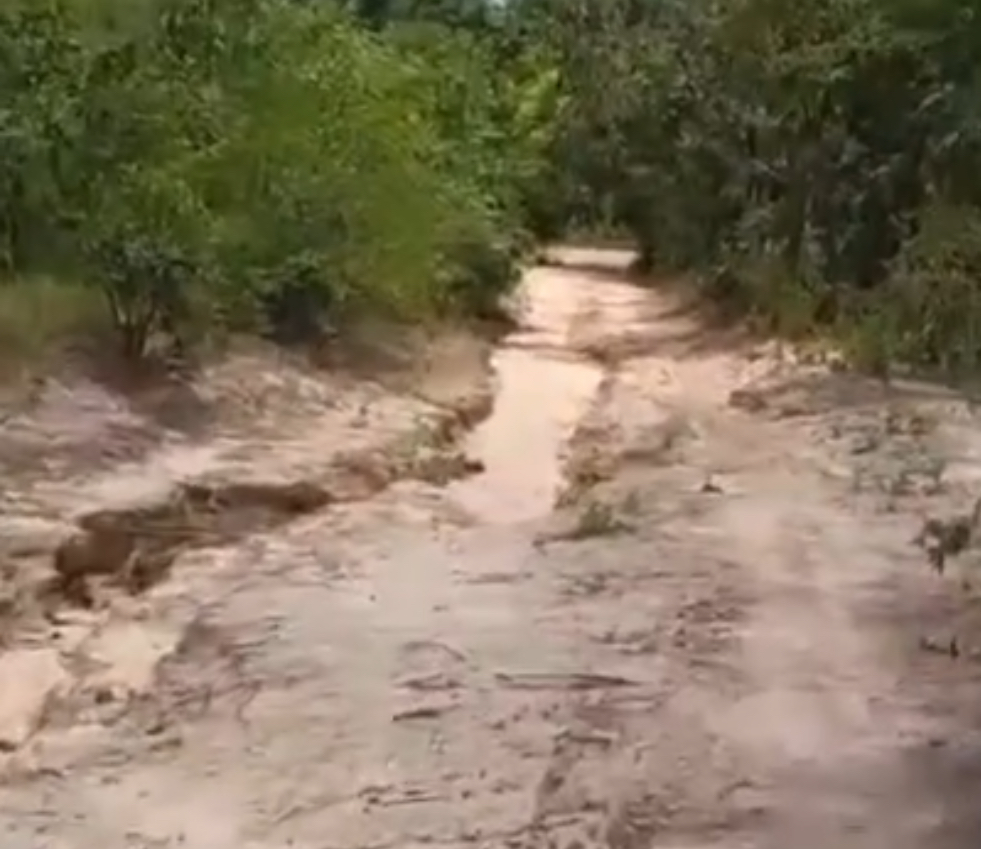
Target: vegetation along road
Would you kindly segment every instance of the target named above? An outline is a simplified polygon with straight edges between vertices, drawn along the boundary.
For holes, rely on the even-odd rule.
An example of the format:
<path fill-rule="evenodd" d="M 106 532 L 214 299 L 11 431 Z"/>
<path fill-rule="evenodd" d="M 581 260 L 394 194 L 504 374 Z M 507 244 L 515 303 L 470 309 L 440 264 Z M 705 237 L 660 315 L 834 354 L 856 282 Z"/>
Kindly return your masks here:
<path fill-rule="evenodd" d="M 976 405 L 981 148 L 976 117 L 981 20 L 968 0 L 689 0 L 471 0 L 297 3 L 286 0 L 44 0 L 0 9 L 0 842 L 4 849 L 499 849 L 976 849 L 981 843 L 981 614 L 976 597 L 981 451 Z"/>

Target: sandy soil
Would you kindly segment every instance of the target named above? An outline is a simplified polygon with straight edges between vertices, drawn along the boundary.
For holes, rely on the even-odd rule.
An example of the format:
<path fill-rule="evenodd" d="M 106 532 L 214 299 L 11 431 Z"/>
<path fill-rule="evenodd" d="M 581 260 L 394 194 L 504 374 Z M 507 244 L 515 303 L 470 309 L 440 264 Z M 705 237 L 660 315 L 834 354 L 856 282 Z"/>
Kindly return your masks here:
<path fill-rule="evenodd" d="M 969 507 L 981 472 L 981 441 L 970 405 L 948 392 L 914 385 L 883 385 L 824 368 L 732 332 L 706 328 L 675 293 L 630 285 L 623 253 L 565 250 L 561 266 L 537 268 L 526 276 L 526 321 L 493 355 L 497 403 L 489 412 L 480 351 L 461 339 L 430 358 L 428 369 L 393 387 L 241 362 L 209 377 L 195 397 L 224 398 L 220 413 L 192 434 L 88 388 L 88 415 L 80 414 L 78 387 L 50 397 L 4 426 L 7 650 L 0 655 L 0 843 L 7 849 L 373 849 L 433 846 L 583 849 L 976 849 L 981 843 L 981 668 L 970 638 L 981 633 L 978 607 L 960 583 L 972 577 L 972 554 L 940 578 L 911 543 L 925 515 Z M 130 555 L 83 575 L 91 607 L 80 610 L 51 575 L 56 550 L 93 523 L 95 513 Z M 147 586 L 132 587 L 118 575 L 163 550 L 167 563 Z M 323 496 L 294 509 L 286 492 L 299 481 Z M 114 444 L 109 457 L 79 449 Z"/>

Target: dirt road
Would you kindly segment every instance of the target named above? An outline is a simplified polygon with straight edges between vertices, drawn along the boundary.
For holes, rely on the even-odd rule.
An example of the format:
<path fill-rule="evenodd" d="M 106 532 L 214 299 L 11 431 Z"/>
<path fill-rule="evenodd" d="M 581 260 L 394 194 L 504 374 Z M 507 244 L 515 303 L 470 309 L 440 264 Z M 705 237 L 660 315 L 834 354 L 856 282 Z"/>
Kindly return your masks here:
<path fill-rule="evenodd" d="M 877 384 L 799 364 L 727 332 L 706 330 L 674 294 L 629 285 L 622 254 L 565 251 L 564 264 L 528 273 L 526 323 L 495 352 L 497 403 L 464 444 L 485 470 L 459 480 L 392 474 L 370 492 L 182 554 L 169 577 L 140 599 L 99 615 L 60 610 L 57 652 L 47 632 L 17 639 L 18 670 L 45 657 L 48 684 L 38 728 L 9 745 L 0 791 L 0 844 L 6 849 L 413 849 L 426 846 L 597 849 L 974 849 L 981 845 L 981 677 L 970 643 L 975 610 L 955 578 L 931 575 L 911 541 L 925 513 L 964 506 L 981 472 L 981 443 L 968 405 L 939 391 Z M 283 477 L 318 474 L 327 448 L 314 412 L 277 472 Z M 240 445 L 168 449 L 168 468 L 182 470 L 221 451 L 251 469 L 257 454 Z M 122 473 L 116 468 L 88 475 L 95 493 L 118 492 Z M 129 466 L 126 481 L 149 479 L 150 459 Z M 959 658 L 925 649 L 958 638 Z M 263 453 L 270 468 L 285 454 Z"/>

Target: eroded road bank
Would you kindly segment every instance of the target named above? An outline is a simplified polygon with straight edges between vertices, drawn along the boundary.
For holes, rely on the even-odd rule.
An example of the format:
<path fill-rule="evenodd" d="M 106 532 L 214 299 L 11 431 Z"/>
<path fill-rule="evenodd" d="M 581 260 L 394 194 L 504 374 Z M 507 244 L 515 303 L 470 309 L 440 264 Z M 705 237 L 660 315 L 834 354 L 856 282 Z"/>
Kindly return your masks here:
<path fill-rule="evenodd" d="M 981 842 L 981 748 L 977 739 L 981 685 L 969 650 L 956 659 L 922 650 L 919 638 L 971 633 L 972 609 L 957 586 L 929 574 L 911 541 L 922 513 L 967 501 L 979 471 L 973 417 L 957 398 L 825 374 L 701 325 L 673 295 L 628 284 L 623 255 L 572 252 L 562 268 L 538 268 L 527 276 L 527 326 L 496 351 L 497 399 L 493 413 L 463 441 L 461 469 L 482 472 L 456 481 L 406 462 L 380 479 L 356 462 L 353 497 L 336 497 L 284 522 L 184 551 L 137 603 L 117 604 L 72 641 L 78 617 L 59 608 L 62 647 L 51 651 L 40 631 L 33 637 L 55 682 L 37 733 L 6 756 L 0 810 L 3 847 L 78 849 L 181 846 L 193 849 L 411 849 L 424 846 L 588 849 L 828 849 L 975 849 Z M 336 470 L 313 412 L 305 436 L 265 454 L 265 477 L 333 479 Z M 255 476 L 255 441 L 225 451 Z M 408 406 L 399 421 L 432 414 L 432 407 Z"/>

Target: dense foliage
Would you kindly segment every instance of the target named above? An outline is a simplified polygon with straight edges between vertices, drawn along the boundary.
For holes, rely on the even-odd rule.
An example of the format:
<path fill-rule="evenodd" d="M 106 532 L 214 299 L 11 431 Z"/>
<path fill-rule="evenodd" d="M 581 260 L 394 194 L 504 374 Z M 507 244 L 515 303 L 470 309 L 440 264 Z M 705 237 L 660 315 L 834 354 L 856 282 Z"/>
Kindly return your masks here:
<path fill-rule="evenodd" d="M 0 17 L 0 258 L 9 279 L 53 279 L 91 287 L 102 295 L 128 353 L 139 355 L 160 332 L 179 339 L 221 327 L 267 327 L 294 335 L 363 307 L 414 317 L 454 308 L 483 309 L 514 281 L 519 228 L 517 181 L 537 155 L 526 142 L 521 89 L 496 84 L 488 49 L 466 33 L 449 29 L 380 38 L 329 3 L 314 4 L 275 0 L 29 0 L 4 5 Z"/>
<path fill-rule="evenodd" d="M 0 259 L 10 287 L 86 287 L 102 296 L 129 351 L 138 354 L 158 330 L 184 339 L 219 328 L 270 326 L 295 332 L 367 307 L 414 318 L 443 310 L 484 311 L 513 283 L 524 232 L 551 239 L 580 229 L 620 229 L 634 236 L 646 264 L 695 272 L 713 296 L 795 332 L 822 324 L 848 330 L 860 353 L 970 371 L 981 358 L 981 12 L 968 0 L 319 0 L 9 0 L 0 11 Z"/>
<path fill-rule="evenodd" d="M 554 182 L 565 187 L 559 218 L 587 214 L 623 225 L 637 238 L 645 263 L 697 271 L 715 295 L 795 332 L 821 323 L 847 330 L 861 353 L 880 360 L 897 357 L 947 369 L 975 370 L 981 356 L 979 274 L 981 261 L 981 7 L 968 0 L 534 0 L 552 22 L 542 30 L 558 49 L 565 88 L 575 105 L 564 113 L 552 150 Z"/>

